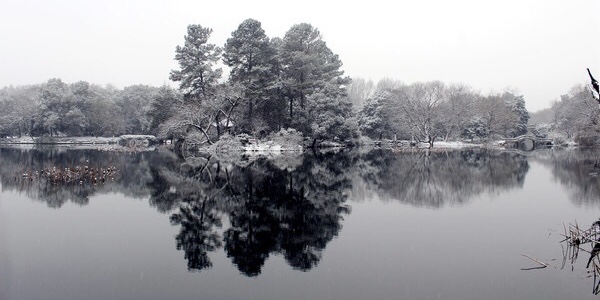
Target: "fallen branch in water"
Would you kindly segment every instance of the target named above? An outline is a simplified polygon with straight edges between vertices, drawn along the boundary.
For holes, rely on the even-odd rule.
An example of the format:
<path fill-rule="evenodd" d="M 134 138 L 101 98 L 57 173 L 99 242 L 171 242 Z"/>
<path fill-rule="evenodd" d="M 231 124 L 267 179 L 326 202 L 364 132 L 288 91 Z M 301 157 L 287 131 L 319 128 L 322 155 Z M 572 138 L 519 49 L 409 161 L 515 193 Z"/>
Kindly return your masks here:
<path fill-rule="evenodd" d="M 530 256 L 525 254 L 520 254 L 525 257 L 526 257 L 539 264 L 541 265 L 539 267 L 525 268 L 521 268 L 521 270 L 527 270 L 540 269 L 545 268 L 549 266 L 549 264 L 545 263 Z"/>

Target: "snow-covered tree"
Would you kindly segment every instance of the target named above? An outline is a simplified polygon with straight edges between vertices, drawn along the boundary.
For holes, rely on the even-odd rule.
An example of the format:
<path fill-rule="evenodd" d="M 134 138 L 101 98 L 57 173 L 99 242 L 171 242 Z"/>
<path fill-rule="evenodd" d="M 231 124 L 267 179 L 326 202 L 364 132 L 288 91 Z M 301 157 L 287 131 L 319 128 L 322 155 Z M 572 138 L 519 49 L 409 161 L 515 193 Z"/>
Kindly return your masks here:
<path fill-rule="evenodd" d="M 175 108 L 182 104 L 182 100 L 180 94 L 175 90 L 170 87 L 166 85 L 158 89 L 151 101 L 149 110 L 147 113 L 150 123 L 149 131 L 153 134 L 157 134 L 159 125 L 164 123 L 175 114 Z"/>
<path fill-rule="evenodd" d="M 441 113 L 441 119 L 444 127 L 445 135 L 444 139 L 455 138 L 459 137 L 467 124 L 475 115 L 474 106 L 479 95 L 472 91 L 471 88 L 463 84 L 454 84 L 447 87 L 447 101 L 443 102 L 440 109 Z"/>
<path fill-rule="evenodd" d="M 305 110 L 307 97 L 316 91 L 326 94 L 330 97 L 346 96 L 345 86 L 351 81 L 348 77 L 343 77 L 342 63 L 338 56 L 327 46 L 318 29 L 307 23 L 301 23 L 291 27 L 283 38 L 280 51 L 281 62 L 283 67 L 283 85 L 287 95 L 290 120 L 295 121 L 294 108 Z"/>
<path fill-rule="evenodd" d="M 423 83 L 417 82 L 396 91 L 396 97 L 398 97 L 398 110 L 409 125 L 409 130 L 418 141 L 429 143 L 431 148 L 435 139 L 442 134 L 443 126 L 438 126 L 441 121 L 442 112 L 441 111 L 442 104 L 447 100 L 446 87 L 442 82 L 436 81 Z"/>
<path fill-rule="evenodd" d="M 554 103 L 552 107 L 554 114 L 553 128 L 559 133 L 568 139 L 573 139 L 579 136 L 598 136 L 598 114 L 600 110 L 594 101 L 589 95 L 589 92 L 582 86 L 575 86 L 566 94 L 561 96 L 561 100 Z"/>
<path fill-rule="evenodd" d="M 315 139 L 338 140 L 342 141 L 354 139 L 358 137 L 358 126 L 353 116 L 352 104 L 345 99 L 317 92 L 309 96 L 307 109 L 309 117 L 311 121 L 311 135 Z"/>
<path fill-rule="evenodd" d="M 523 95 L 515 95 L 509 92 L 505 92 L 502 96 L 506 104 L 510 109 L 513 115 L 513 123 L 509 130 L 508 135 L 513 137 L 523 135 L 527 133 L 527 127 L 529 118 L 529 113 L 525 106 L 525 101 Z"/>
<path fill-rule="evenodd" d="M 156 98 L 157 88 L 145 85 L 132 85 L 124 88 L 116 97 L 116 104 L 120 109 L 125 127 L 123 133 L 149 134 L 151 120 L 149 117 L 149 112 L 151 108 L 152 99 Z"/>
<path fill-rule="evenodd" d="M 353 78 L 351 83 L 347 86 L 348 100 L 352 103 L 355 110 L 358 111 L 362 108 L 366 101 L 374 94 L 375 90 L 375 85 L 372 80 L 366 80 L 362 78 Z"/>
<path fill-rule="evenodd" d="M 203 27 L 200 25 L 189 25 L 187 29 L 187 35 L 184 37 L 185 41 L 184 46 L 177 46 L 175 59 L 179 62 L 180 70 L 172 70 L 170 74 L 170 79 L 179 83 L 180 89 L 186 99 L 195 100 L 213 93 L 213 89 L 222 73 L 221 69 L 216 67 L 217 62 L 220 60 L 222 49 L 214 44 L 208 43 L 212 29 Z"/>
<path fill-rule="evenodd" d="M 489 135 L 488 129 L 485 123 L 481 118 L 475 117 L 468 122 L 464 127 L 461 132 L 461 137 L 463 138 L 470 139 L 472 142 L 476 138 L 483 139 L 488 137 Z"/>
<path fill-rule="evenodd" d="M 37 86 L 26 86 L 22 87 L 7 87 L 0 90 L 0 136 L 19 136 L 31 134 L 32 128 L 37 116 L 39 115 L 40 106 Z"/>
<path fill-rule="evenodd" d="M 271 110 L 264 107 L 272 103 L 271 99 L 274 95 L 273 91 L 276 87 L 278 76 L 278 63 L 276 59 L 276 50 L 262 28 L 260 22 L 252 19 L 247 19 L 240 24 L 237 30 L 235 30 L 225 44 L 223 58 L 224 63 L 231 68 L 229 83 L 241 86 L 244 94 L 243 101 L 247 109 L 244 117 L 238 125 L 244 132 L 255 132 L 258 127 L 254 124 L 256 112 L 263 113 Z M 266 116 L 258 115 L 263 118 Z"/>
<path fill-rule="evenodd" d="M 358 112 L 358 125 L 361 133 L 373 139 L 392 138 L 394 134 L 398 134 L 397 127 L 401 122 L 399 122 L 395 119 L 393 97 L 392 93 L 385 91 L 381 91 L 367 99 L 361 110 Z"/>

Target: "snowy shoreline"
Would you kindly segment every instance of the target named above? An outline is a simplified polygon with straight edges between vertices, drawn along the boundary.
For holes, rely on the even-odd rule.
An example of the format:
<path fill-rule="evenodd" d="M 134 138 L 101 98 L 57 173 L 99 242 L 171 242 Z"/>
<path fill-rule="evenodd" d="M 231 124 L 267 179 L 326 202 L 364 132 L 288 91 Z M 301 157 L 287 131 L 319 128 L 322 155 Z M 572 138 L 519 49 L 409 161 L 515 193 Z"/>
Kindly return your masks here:
<path fill-rule="evenodd" d="M 156 137 L 149 135 L 124 135 L 117 137 L 29 137 L 29 136 L 18 138 L 4 138 L 0 139 L 0 146 L 6 146 L 24 148 L 32 148 L 36 146 L 49 146 L 83 149 L 95 149 L 111 151 L 117 151 L 125 149 L 134 150 L 153 150 L 156 142 Z"/>
<path fill-rule="evenodd" d="M 104 137 L 31 137 L 27 137 L 15 138 L 4 138 L 0 139 L 0 144 L 70 144 L 75 145 L 82 144 L 88 144 L 92 145 L 97 144 L 118 144 L 119 137 L 112 137 L 108 138 Z"/>
<path fill-rule="evenodd" d="M 23 147 L 27 148 L 42 145 L 81 149 L 98 149 L 110 151 L 131 150 L 154 150 L 157 143 L 156 137 L 149 135 L 125 135 L 117 137 L 36 137 L 4 138 L 0 139 L 0 146 Z M 232 145 L 228 145 L 223 147 L 199 147 L 196 151 L 203 152 L 236 152 L 247 153 L 253 155 L 260 155 L 291 152 L 302 152 L 310 148 L 302 145 L 283 144 L 270 141 L 255 143 L 237 147 Z M 435 141 L 432 148 L 425 147 L 429 144 L 412 146 L 385 144 L 387 143 L 361 145 L 357 147 L 377 147 L 393 149 L 400 151 L 405 150 L 420 150 L 428 149 L 434 151 L 442 151 L 475 148 L 508 149 L 503 145 L 503 141 L 496 141 L 484 143 L 471 143 L 459 141 Z M 336 147 L 329 145 L 329 147 L 318 148 L 325 151 L 335 149 L 348 148 L 340 144 Z"/>

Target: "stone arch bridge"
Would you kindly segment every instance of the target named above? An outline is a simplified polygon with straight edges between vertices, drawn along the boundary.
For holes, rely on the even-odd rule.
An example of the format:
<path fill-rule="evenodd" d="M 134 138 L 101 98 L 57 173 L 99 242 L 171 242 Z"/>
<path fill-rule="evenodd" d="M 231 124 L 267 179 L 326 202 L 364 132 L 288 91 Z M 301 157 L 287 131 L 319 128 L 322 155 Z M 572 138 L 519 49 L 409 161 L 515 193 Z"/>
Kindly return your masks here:
<path fill-rule="evenodd" d="M 524 151 L 532 151 L 536 149 L 552 147 L 554 145 L 552 139 L 544 138 L 539 138 L 532 135 L 524 135 L 519 137 L 511 138 L 505 138 L 505 147 L 507 148 L 518 149 Z"/>

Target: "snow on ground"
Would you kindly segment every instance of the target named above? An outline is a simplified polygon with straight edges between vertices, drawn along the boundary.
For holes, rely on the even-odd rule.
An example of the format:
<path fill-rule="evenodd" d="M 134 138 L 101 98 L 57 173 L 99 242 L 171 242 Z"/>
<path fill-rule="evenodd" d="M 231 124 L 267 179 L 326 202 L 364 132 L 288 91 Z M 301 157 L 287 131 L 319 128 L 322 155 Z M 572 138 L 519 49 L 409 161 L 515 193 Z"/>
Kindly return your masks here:
<path fill-rule="evenodd" d="M 3 143 L 25 144 L 27 144 L 35 143 L 35 141 L 32 137 L 28 136 L 22 136 L 24 137 L 16 138 L 10 138 L 0 139 L 0 142 Z"/>
<path fill-rule="evenodd" d="M 12 138 L 0 139 L 0 144 L 33 144 L 37 143 L 52 144 L 114 144 L 118 142 L 119 137 L 36 137 L 24 136 L 19 138 Z"/>
<path fill-rule="evenodd" d="M 50 145 L 54 147 L 62 147 L 82 149 L 95 149 L 109 151 L 121 151 L 140 150 L 147 151 L 155 148 L 150 146 L 150 142 L 155 140 L 155 136 L 139 135 L 128 135 L 117 137 L 34 137 L 26 136 L 18 138 L 8 138 L 0 139 L 0 145 L 4 145 L 12 147 L 25 148 L 32 148 L 41 145 Z"/>
<path fill-rule="evenodd" d="M 477 147 L 482 146 L 479 144 L 467 143 L 460 141 L 437 141 L 435 142 L 434 143 L 434 148 L 440 148 L 457 149 L 473 147 Z"/>
<path fill-rule="evenodd" d="M 302 151 L 303 147 L 299 145 L 292 147 L 289 146 L 287 147 L 277 144 L 271 141 L 267 142 L 265 142 L 257 144 L 250 144 L 246 146 L 243 147 L 243 151 L 250 152 L 256 152 L 261 153 L 272 152 L 295 151 Z"/>

